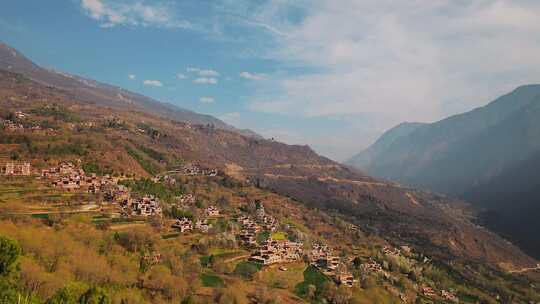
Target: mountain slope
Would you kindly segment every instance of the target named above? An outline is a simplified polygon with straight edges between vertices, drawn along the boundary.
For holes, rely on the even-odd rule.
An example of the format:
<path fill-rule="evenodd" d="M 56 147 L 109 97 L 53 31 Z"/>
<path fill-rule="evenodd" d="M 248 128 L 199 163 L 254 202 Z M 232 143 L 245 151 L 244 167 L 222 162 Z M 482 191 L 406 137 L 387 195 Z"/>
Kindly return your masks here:
<path fill-rule="evenodd" d="M 154 114 L 178 121 L 183 121 L 195 124 L 211 124 L 218 128 L 235 131 L 248 136 L 261 137 L 254 132 L 247 130 L 239 130 L 212 116 L 196 113 L 176 106 L 168 103 L 163 103 L 142 95 L 125 90 L 121 88 L 62 72 L 46 69 L 37 65 L 13 48 L 0 42 L 0 69 L 10 71 L 21 74 L 33 80 L 48 86 L 59 88 L 70 92 L 74 98 L 89 102 L 115 107 L 122 107 Z"/>
<path fill-rule="evenodd" d="M 397 244 L 409 244 L 420 251 L 445 260 L 472 260 L 506 268 L 518 268 L 532 265 L 536 262 L 508 242 L 474 224 L 475 216 L 467 206 L 461 202 L 438 195 L 417 191 L 374 179 L 318 155 L 306 146 L 292 146 L 273 141 L 250 138 L 237 133 L 208 126 L 195 126 L 139 112 L 89 103 L 72 97 L 70 92 L 46 87 L 13 73 L 1 72 L 0 77 L 0 109 L 33 113 L 25 124 L 38 123 L 51 125 L 56 131 L 54 135 L 45 137 L 28 131 L 23 134 L 3 134 L 2 140 L 16 145 L 17 157 L 31 160 L 37 167 L 45 161 L 61 160 L 67 157 L 98 164 L 106 171 L 119 172 L 148 176 L 176 168 L 179 163 L 191 162 L 210 167 L 219 167 L 229 175 L 242 180 L 248 179 L 259 186 L 296 199 L 311 207 L 337 212 L 359 226 L 361 230 L 379 235 Z M 90 123 L 93 127 L 84 127 Z"/>
<path fill-rule="evenodd" d="M 538 229 L 537 220 L 540 215 L 540 177 L 537 172 L 540 152 L 540 85 L 530 85 L 521 87 L 481 108 L 434 123 L 421 126 L 409 134 L 395 140 L 385 149 L 378 149 L 378 155 L 362 168 L 371 174 L 425 189 L 461 196 L 473 205 L 483 210 L 483 218 L 487 226 L 517 243 L 530 254 L 540 258 L 540 244 L 535 234 Z M 360 157 L 369 153 L 369 148 Z"/>
<path fill-rule="evenodd" d="M 464 194 L 464 198 L 484 210 L 483 219 L 487 226 L 503 235 L 512 239 L 525 250 L 535 257 L 540 257 L 540 241 L 535 232 L 540 231 L 540 223 L 538 219 L 540 212 L 540 170 L 540 151 L 532 157 L 505 171 L 488 182 L 477 186 L 469 190 Z"/>
<path fill-rule="evenodd" d="M 378 155 L 382 153 L 388 149 L 396 139 L 407 136 L 415 130 L 425 124 L 422 123 L 413 123 L 405 122 L 387 131 L 372 145 L 362 152 L 354 156 L 345 163 L 355 167 L 362 168 L 366 168 L 376 159 Z"/>
<path fill-rule="evenodd" d="M 422 125 L 410 133 L 395 139 L 392 144 L 382 151 L 370 162 L 362 166 L 352 160 L 351 162 L 370 174 L 427 189 L 458 195 L 466 191 L 468 187 L 473 186 L 487 180 L 508 168 L 529 157 L 540 148 L 540 144 L 537 139 L 540 126 L 537 114 L 540 92 L 540 85 L 531 85 L 518 88 L 512 92 L 499 98 L 486 106 L 430 124 Z M 357 157 L 360 158 L 369 153 L 370 148 Z"/>

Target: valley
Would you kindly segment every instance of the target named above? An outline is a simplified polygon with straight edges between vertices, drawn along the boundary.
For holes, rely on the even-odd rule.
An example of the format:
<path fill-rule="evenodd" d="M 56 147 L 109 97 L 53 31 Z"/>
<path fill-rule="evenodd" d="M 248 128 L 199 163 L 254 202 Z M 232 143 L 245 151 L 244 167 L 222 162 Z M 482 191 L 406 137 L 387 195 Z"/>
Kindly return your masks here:
<path fill-rule="evenodd" d="M 1 233 L 19 242 L 23 250 L 21 280 L 26 296 L 38 301 L 60 297 L 62 293 L 98 292 L 88 286 L 97 286 L 116 303 L 167 303 L 171 301 L 226 302 L 232 299 L 238 303 L 288 303 L 317 302 L 322 298 L 341 303 L 429 303 L 433 301 L 472 303 L 478 300 L 495 303 L 495 298 L 534 299 L 536 291 L 527 284 L 535 279 L 534 272 L 519 272 L 537 263 L 509 243 L 470 222 L 474 215 L 448 198 L 377 180 L 319 156 L 307 147 L 295 146 L 250 137 L 211 126 L 177 122 L 137 112 L 99 106 L 89 107 L 60 90 L 48 88 L 11 72 L 1 72 L 0 82 L 4 125 L 0 142 L 5 175 L 0 181 Z M 298 251 L 287 253 L 287 260 L 266 254 L 275 248 L 288 248 L 293 244 L 299 243 Z M 263 207 L 272 225 L 260 228 L 255 220 Z M 81 258 L 96 263 L 89 268 L 77 261 Z M 74 285 L 63 285 L 59 277 L 67 277 Z M 209 216 L 208 207 L 215 207 L 218 214 Z M 242 230 L 243 225 L 254 225 L 254 231 Z M 45 241 L 37 245 L 30 234 Z"/>

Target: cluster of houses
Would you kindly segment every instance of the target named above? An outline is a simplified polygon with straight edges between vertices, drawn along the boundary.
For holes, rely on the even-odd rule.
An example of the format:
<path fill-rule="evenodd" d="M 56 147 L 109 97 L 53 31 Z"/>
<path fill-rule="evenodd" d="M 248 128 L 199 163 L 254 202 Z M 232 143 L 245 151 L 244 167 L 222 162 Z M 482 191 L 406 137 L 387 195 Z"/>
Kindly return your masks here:
<path fill-rule="evenodd" d="M 194 230 L 194 229 L 199 231 L 203 233 L 207 233 L 212 227 L 212 224 L 209 223 L 207 219 L 198 219 L 194 224 L 191 219 L 183 217 L 176 220 L 172 227 L 177 229 L 182 233 L 190 232 Z"/>
<path fill-rule="evenodd" d="M 241 227 L 238 237 L 241 243 L 245 246 L 251 247 L 257 245 L 256 238 L 257 234 L 263 230 L 273 232 L 277 230 L 278 226 L 277 220 L 273 217 L 267 214 L 265 210 L 263 205 L 259 205 L 255 212 L 255 220 L 245 215 L 240 216 L 237 220 Z"/>
<path fill-rule="evenodd" d="M 185 217 L 179 218 L 172 224 L 172 227 L 178 229 L 182 233 L 190 232 L 194 230 L 194 229 L 204 233 L 207 233 L 212 227 L 207 218 L 210 217 L 215 217 L 220 215 L 219 209 L 214 206 L 209 206 L 204 209 L 204 214 L 206 218 L 200 218 L 194 222 L 190 219 Z"/>
<path fill-rule="evenodd" d="M 456 294 L 450 291 L 444 290 L 442 290 L 441 293 L 441 297 L 446 300 L 449 301 L 457 303 L 459 302 L 459 298 L 456 295 Z"/>
<path fill-rule="evenodd" d="M 263 205 L 260 205 L 256 210 L 256 218 L 257 222 L 261 225 L 263 229 L 269 231 L 273 232 L 277 230 L 278 226 L 277 220 L 273 217 L 267 214 L 265 210 Z"/>
<path fill-rule="evenodd" d="M 25 162 L 7 161 L 3 167 L 1 169 L 2 174 L 10 176 L 27 176 L 31 175 L 31 166 L 29 162 Z"/>
<path fill-rule="evenodd" d="M 276 240 L 270 239 L 263 242 L 251 255 L 250 260 L 256 262 L 260 263 L 264 265 L 268 265 L 278 263 L 285 263 L 296 262 L 301 260 L 303 255 L 303 243 L 299 242 L 294 242 L 287 240 Z"/>
<path fill-rule="evenodd" d="M 354 283 L 354 276 L 350 273 L 342 269 L 346 268 L 341 262 L 340 257 L 334 255 L 331 249 L 326 245 L 318 244 L 314 244 L 312 248 L 307 255 L 309 260 L 310 264 L 320 270 L 321 272 L 330 277 L 333 278 L 336 283 L 345 285 L 346 286 L 352 287 Z"/>
<path fill-rule="evenodd" d="M 14 115 L 16 119 L 15 121 L 7 119 L 0 118 L 0 128 L 2 125 L 4 130 L 8 132 L 20 132 L 28 130 L 31 131 L 46 131 L 48 135 L 57 132 L 53 129 L 47 128 L 49 129 L 45 129 L 40 125 L 36 123 L 31 125 L 26 123 L 26 126 L 18 121 L 22 120 L 28 117 L 28 114 L 21 111 L 16 111 Z"/>
<path fill-rule="evenodd" d="M 13 132 L 24 131 L 25 129 L 23 125 L 23 124 L 12 122 L 14 121 L 8 120 L 5 120 L 1 121 L 1 125 L 2 124 L 5 131 L 9 132 Z"/>
<path fill-rule="evenodd" d="M 183 194 L 177 198 L 177 202 L 181 204 L 195 204 L 196 202 L 196 196 L 190 193 L 188 194 Z"/>
<path fill-rule="evenodd" d="M 98 193 L 106 185 L 116 185 L 117 181 L 108 175 L 104 176 L 97 176 L 96 174 L 86 175 L 83 169 L 76 165 L 70 162 L 66 162 L 57 166 L 42 170 L 41 176 L 52 180 L 52 186 L 63 190 L 69 192 L 84 191 L 90 193 Z"/>
<path fill-rule="evenodd" d="M 447 301 L 458 303 L 459 299 L 456 295 L 456 294 L 450 291 L 445 290 L 441 290 L 440 295 L 441 298 Z M 425 296 L 429 298 L 434 298 L 438 295 L 434 288 L 427 286 L 423 286 L 421 289 L 421 293 Z"/>
<path fill-rule="evenodd" d="M 241 230 L 238 236 L 241 243 L 245 246 L 251 247 L 257 244 L 256 239 L 257 233 L 261 232 L 261 226 L 249 217 L 242 214 L 237 220 L 237 221 L 241 227 Z"/>
<path fill-rule="evenodd" d="M 205 208 L 205 212 L 206 216 L 211 217 L 215 217 L 220 215 L 219 209 L 217 207 L 213 206 L 207 206 L 209 207 Z"/>
<path fill-rule="evenodd" d="M 135 199 L 129 199 L 124 201 L 120 203 L 122 210 L 122 214 L 130 216 L 141 216 L 145 217 L 152 216 L 162 216 L 162 208 L 158 198 L 152 195 L 146 195 L 141 198 Z"/>
<path fill-rule="evenodd" d="M 184 165 L 178 170 L 177 171 L 179 174 L 193 176 L 217 176 L 218 174 L 218 170 L 216 169 L 211 169 L 203 168 L 200 166 L 195 164 L 189 163 Z"/>

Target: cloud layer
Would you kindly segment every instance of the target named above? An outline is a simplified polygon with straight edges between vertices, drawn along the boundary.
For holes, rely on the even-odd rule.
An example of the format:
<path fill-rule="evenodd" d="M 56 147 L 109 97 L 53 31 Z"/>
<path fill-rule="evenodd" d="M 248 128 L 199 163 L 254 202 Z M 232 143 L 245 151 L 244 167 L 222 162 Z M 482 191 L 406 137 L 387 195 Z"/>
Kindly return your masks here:
<path fill-rule="evenodd" d="M 265 24 L 283 34 L 272 34 L 276 45 L 265 55 L 294 67 L 301 67 L 313 72 L 278 75 L 263 83 L 248 106 L 254 111 L 310 117 L 338 117 L 355 118 L 359 121 L 376 121 L 384 129 L 405 120 L 431 121 L 484 104 L 491 99 L 521 84 L 540 81 L 540 40 L 536 38 L 540 29 L 540 2 L 523 0 L 428 1 L 352 0 L 339 1 L 315 0 L 302 7 L 302 2 L 272 1 L 256 15 L 259 24 Z M 359 141 L 367 137 L 373 140 L 373 134 L 362 134 L 365 124 L 357 123 Z M 301 18 L 295 21 L 287 17 L 300 6 Z"/>
<path fill-rule="evenodd" d="M 106 28 L 118 25 L 141 26 L 153 26 L 167 28 L 190 28 L 191 24 L 187 21 L 178 19 L 172 14 L 173 10 L 166 4 L 154 2 L 151 4 L 146 4 L 142 1 L 108 0 L 81 0 L 81 5 L 84 11 L 92 18 L 99 21 L 101 26 Z"/>

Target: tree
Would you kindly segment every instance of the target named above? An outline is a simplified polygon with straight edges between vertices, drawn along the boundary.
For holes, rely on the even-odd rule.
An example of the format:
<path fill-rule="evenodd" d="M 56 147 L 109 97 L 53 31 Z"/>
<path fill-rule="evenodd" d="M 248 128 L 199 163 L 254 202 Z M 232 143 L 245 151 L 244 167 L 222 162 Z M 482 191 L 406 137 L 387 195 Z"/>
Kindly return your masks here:
<path fill-rule="evenodd" d="M 18 271 L 18 267 L 17 260 L 21 252 L 19 245 L 14 241 L 5 237 L 0 236 L 0 277 L 6 277 L 10 275 L 16 271 Z"/>
<path fill-rule="evenodd" d="M 21 251 L 18 243 L 4 236 L 0 236 L 0 303 L 15 303 L 18 293 L 16 289 L 16 278 L 19 273 L 19 266 L 18 261 Z"/>
<path fill-rule="evenodd" d="M 110 298 L 108 294 L 103 288 L 97 287 L 92 287 L 82 296 L 80 300 L 80 304 L 110 304 L 111 302 Z"/>
<path fill-rule="evenodd" d="M 69 283 L 68 285 L 58 290 L 54 296 L 45 303 L 49 304 L 78 304 L 85 293 L 89 287 L 82 283 Z"/>

